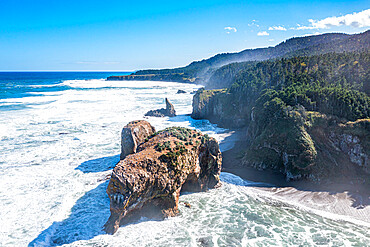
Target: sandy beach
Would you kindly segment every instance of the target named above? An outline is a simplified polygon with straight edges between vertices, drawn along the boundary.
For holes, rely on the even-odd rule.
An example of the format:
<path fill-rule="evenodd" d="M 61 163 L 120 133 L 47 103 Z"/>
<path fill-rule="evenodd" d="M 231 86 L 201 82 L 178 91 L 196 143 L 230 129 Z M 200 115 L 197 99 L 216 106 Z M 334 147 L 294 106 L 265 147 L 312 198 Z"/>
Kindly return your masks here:
<path fill-rule="evenodd" d="M 228 172 L 236 175 L 246 180 L 263 183 L 258 186 L 252 186 L 249 188 L 251 192 L 267 200 L 277 201 L 280 203 L 298 208 L 302 210 L 306 210 L 323 216 L 339 220 L 343 220 L 359 224 L 370 226 L 370 191 L 365 186 L 354 181 L 324 181 L 319 184 L 304 180 L 287 182 L 282 174 L 272 171 L 260 171 L 256 169 L 242 166 L 241 161 L 245 144 L 243 136 L 244 131 L 240 130 L 231 132 L 220 145 L 223 155 L 223 172 Z"/>

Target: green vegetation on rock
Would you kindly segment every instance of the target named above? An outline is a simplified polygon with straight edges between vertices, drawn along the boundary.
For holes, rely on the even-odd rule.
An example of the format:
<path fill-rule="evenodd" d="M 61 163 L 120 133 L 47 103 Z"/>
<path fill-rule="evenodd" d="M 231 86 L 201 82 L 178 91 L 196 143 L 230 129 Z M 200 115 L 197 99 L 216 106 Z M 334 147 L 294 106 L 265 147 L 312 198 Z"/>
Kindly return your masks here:
<path fill-rule="evenodd" d="M 370 173 L 368 161 L 369 151 L 369 119 L 370 115 L 369 78 L 370 57 L 367 51 L 360 52 L 332 53 L 319 55 L 287 58 L 251 63 L 245 63 L 245 68 L 240 70 L 233 80 L 233 84 L 228 89 L 218 90 L 199 90 L 193 100 L 193 118 L 206 118 L 224 127 L 248 127 L 247 136 L 250 144 L 245 148 L 243 164 L 261 169 L 270 169 L 277 170 L 285 174 L 288 179 L 297 179 L 307 177 L 316 180 L 329 176 L 336 176 L 355 173 L 359 178 L 362 170 Z M 358 164 L 354 169 L 351 163 Z"/>

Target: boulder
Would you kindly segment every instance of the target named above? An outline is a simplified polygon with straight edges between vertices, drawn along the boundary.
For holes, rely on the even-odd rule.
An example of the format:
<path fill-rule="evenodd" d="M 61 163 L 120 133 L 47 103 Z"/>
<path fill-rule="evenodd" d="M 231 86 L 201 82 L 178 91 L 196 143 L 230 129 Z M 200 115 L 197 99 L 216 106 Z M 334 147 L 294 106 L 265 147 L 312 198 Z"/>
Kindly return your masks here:
<path fill-rule="evenodd" d="M 178 205 L 180 192 L 185 191 L 197 192 L 217 187 L 220 182 L 219 176 L 221 171 L 222 158 L 218 143 L 215 139 L 194 130 L 176 127 L 172 127 L 159 132 L 152 136 L 145 142 L 138 146 L 136 153 L 128 156 L 117 164 L 114 169 L 107 189 L 107 193 L 110 199 L 110 208 L 111 214 L 104 228 L 107 233 L 112 234 L 116 232 L 120 225 L 125 224 L 141 217 L 157 217 L 162 218 L 170 216 L 175 216 L 178 212 Z"/>
<path fill-rule="evenodd" d="M 165 109 L 163 108 L 155 110 L 151 110 L 146 113 L 145 116 L 163 117 L 167 116 L 172 117 L 176 116 L 176 112 L 173 105 L 169 101 L 166 97 L 165 101 L 166 103 L 166 107 Z"/>
<path fill-rule="evenodd" d="M 183 94 L 187 92 L 183 90 L 182 90 L 179 89 L 177 92 L 177 94 Z"/>
<path fill-rule="evenodd" d="M 155 128 L 148 122 L 144 120 L 141 120 L 137 121 L 133 121 L 127 124 L 123 129 L 121 135 L 121 151 L 120 160 L 124 159 L 127 155 L 135 153 L 138 146 L 140 144 L 145 141 L 145 139 L 155 133 Z"/>

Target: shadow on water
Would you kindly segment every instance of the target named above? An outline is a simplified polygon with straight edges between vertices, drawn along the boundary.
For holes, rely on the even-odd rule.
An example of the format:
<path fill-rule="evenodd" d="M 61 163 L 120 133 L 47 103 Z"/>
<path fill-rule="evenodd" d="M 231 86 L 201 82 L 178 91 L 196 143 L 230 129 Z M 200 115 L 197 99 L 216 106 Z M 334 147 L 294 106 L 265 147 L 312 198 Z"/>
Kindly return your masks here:
<path fill-rule="evenodd" d="M 69 217 L 62 221 L 54 222 L 46 229 L 39 234 L 34 240 L 30 242 L 28 246 L 59 246 L 72 243 L 83 240 L 89 240 L 99 235 L 106 234 L 103 230 L 103 227 L 110 215 L 110 201 L 106 191 L 109 181 L 105 181 L 97 186 L 97 187 L 87 192 L 80 198 L 76 202 L 72 208 Z M 86 173 L 106 171 L 113 168 L 120 159 L 120 155 L 116 155 L 114 156 L 104 157 L 84 162 L 75 169 Z M 156 219 L 143 219 L 141 218 L 127 224 L 133 224 Z"/>
<path fill-rule="evenodd" d="M 114 166 L 118 163 L 120 159 L 120 155 L 113 155 L 115 156 L 111 156 L 99 158 L 83 162 L 79 166 L 75 168 L 75 170 L 79 170 L 83 172 L 84 173 L 93 173 L 106 171 L 114 168 Z"/>
<path fill-rule="evenodd" d="M 101 234 L 105 234 L 102 229 L 110 214 L 109 206 L 110 202 L 106 192 L 108 181 L 105 181 L 97 186 L 97 187 L 85 193 L 81 198 L 77 200 L 74 206 L 72 207 L 70 216 L 64 220 L 59 222 L 55 222 L 50 226 L 39 234 L 39 236 L 32 241 L 28 246 L 59 246 L 65 244 L 69 244 L 81 240 L 89 240 Z M 106 171 L 113 168 L 120 159 L 119 155 L 115 155 L 91 160 L 83 162 L 75 169 L 87 173 L 93 173 Z"/>
<path fill-rule="evenodd" d="M 72 207 L 70 216 L 64 220 L 59 222 L 55 222 L 50 226 L 39 234 L 28 246 L 59 246 L 72 243 L 76 241 L 84 240 L 88 240 L 105 233 L 102 229 L 103 226 L 110 214 L 109 205 L 109 199 L 105 191 L 108 184 L 108 180 L 95 188 L 87 192 L 86 194 L 76 201 L 75 205 Z"/>

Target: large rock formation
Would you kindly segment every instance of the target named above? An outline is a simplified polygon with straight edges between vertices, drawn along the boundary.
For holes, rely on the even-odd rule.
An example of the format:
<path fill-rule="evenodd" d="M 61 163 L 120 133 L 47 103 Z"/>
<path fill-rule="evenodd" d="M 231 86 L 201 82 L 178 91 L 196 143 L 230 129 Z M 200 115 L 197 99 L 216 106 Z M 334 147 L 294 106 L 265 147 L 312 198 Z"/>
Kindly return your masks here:
<path fill-rule="evenodd" d="M 120 159 L 122 160 L 128 155 L 136 152 L 137 146 L 141 143 L 145 141 L 145 139 L 155 133 L 155 129 L 154 127 L 150 125 L 150 123 L 144 120 L 141 120 L 137 121 L 133 121 L 129 123 L 123 128 L 121 136 L 121 152 Z"/>
<path fill-rule="evenodd" d="M 111 215 L 105 225 L 105 231 L 110 234 L 115 233 L 121 224 L 125 224 L 137 215 L 150 217 L 157 216 L 164 217 L 177 215 L 178 211 L 178 204 L 179 196 L 181 191 L 202 191 L 216 187 L 219 183 L 219 177 L 221 170 L 222 159 L 218 144 L 216 140 L 200 133 L 194 130 L 183 128 L 174 127 L 168 128 L 153 135 L 145 142 L 138 146 L 137 152 L 128 156 L 117 164 L 113 171 L 107 190 L 110 200 L 110 207 Z"/>
<path fill-rule="evenodd" d="M 253 121 L 249 124 L 247 139 L 250 139 L 250 145 L 246 147 L 245 155 L 243 159 L 243 165 L 250 166 L 261 170 L 270 169 L 279 171 L 285 175 L 287 180 L 294 180 L 305 178 L 318 182 L 325 180 L 336 181 L 343 181 L 354 180 L 363 181 L 369 184 L 370 164 L 369 166 L 370 142 L 369 134 L 370 126 L 370 119 L 361 119 L 354 122 L 350 122 L 331 116 L 316 112 L 307 112 L 303 109 L 291 109 L 286 112 L 285 118 L 276 119 L 272 116 L 273 121 L 267 126 L 262 129 L 257 121 Z"/>
<path fill-rule="evenodd" d="M 325 181 L 341 180 L 345 181 L 352 180 L 369 181 L 370 167 L 369 161 L 370 151 L 369 135 L 370 131 L 370 119 L 359 119 L 353 122 L 327 114 L 323 114 L 315 111 L 307 111 L 303 106 L 287 106 L 275 99 L 263 104 L 258 103 L 253 96 L 238 99 L 238 94 L 232 94 L 225 90 L 209 90 L 199 89 L 193 99 L 193 118 L 205 118 L 223 127 L 246 127 L 244 152 L 244 156 L 241 162 L 245 167 L 251 167 L 261 170 L 273 170 L 284 174 L 287 180 L 309 179 L 316 182 Z"/>
<path fill-rule="evenodd" d="M 145 116 L 163 117 L 167 116 L 172 117 L 176 116 L 176 112 L 173 105 L 169 101 L 167 98 L 165 99 L 166 107 L 165 109 L 163 108 L 155 110 L 151 110 L 146 113 Z"/>
<path fill-rule="evenodd" d="M 232 128 L 241 128 L 245 126 L 249 116 L 250 116 L 250 109 L 249 105 L 240 104 L 240 99 L 232 95 L 227 93 L 227 89 L 213 90 L 205 90 L 204 88 L 200 88 L 196 93 L 193 98 L 192 107 L 193 105 L 192 118 L 197 119 L 207 119 L 213 123 L 217 123 L 219 127 Z M 242 102 L 245 103 L 245 98 Z"/>

